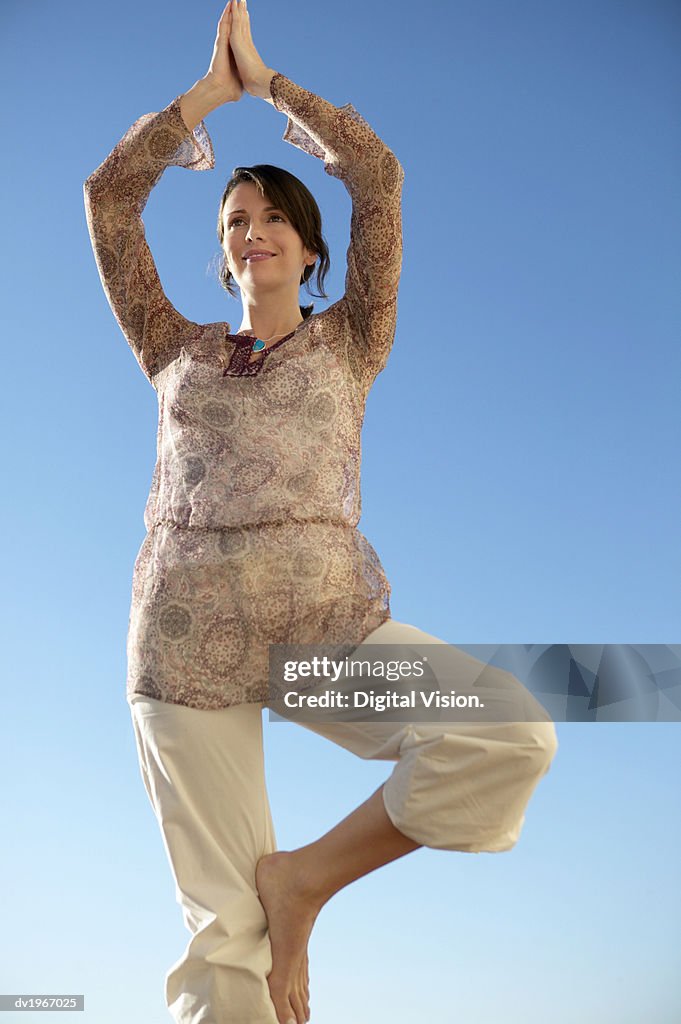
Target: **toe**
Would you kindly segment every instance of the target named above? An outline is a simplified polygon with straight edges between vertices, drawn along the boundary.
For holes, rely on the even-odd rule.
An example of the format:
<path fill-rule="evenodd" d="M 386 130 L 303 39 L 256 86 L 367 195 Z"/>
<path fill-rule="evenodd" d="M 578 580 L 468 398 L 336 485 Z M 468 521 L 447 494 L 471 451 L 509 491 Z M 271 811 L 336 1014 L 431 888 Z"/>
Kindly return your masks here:
<path fill-rule="evenodd" d="M 291 1020 L 294 1024 L 298 1024 L 295 1011 L 289 999 L 289 993 L 287 989 L 270 985 L 270 994 L 275 1010 L 279 1024 L 290 1024 Z"/>

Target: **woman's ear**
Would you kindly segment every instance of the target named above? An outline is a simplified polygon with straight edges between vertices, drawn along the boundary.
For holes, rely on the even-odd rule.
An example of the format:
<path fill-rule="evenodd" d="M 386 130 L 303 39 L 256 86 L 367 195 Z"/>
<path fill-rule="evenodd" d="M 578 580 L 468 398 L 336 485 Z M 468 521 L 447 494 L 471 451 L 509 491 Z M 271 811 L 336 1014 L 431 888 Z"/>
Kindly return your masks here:
<path fill-rule="evenodd" d="M 314 266 L 316 262 L 317 258 L 317 254 L 310 251 L 311 250 L 306 250 L 306 254 L 304 260 L 305 264 L 301 271 L 301 284 L 304 283 L 304 277 L 305 271 Z"/>

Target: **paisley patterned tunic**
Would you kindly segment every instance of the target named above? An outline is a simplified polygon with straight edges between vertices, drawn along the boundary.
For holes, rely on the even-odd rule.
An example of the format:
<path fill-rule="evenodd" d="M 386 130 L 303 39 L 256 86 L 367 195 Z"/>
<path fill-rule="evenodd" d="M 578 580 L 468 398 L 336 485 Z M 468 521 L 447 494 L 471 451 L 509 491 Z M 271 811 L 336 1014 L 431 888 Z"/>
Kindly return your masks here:
<path fill-rule="evenodd" d="M 368 392 L 385 364 L 394 340 L 402 256 L 401 195 L 404 172 L 398 160 L 350 103 L 339 108 L 275 71 L 269 89 L 275 108 L 288 117 L 283 140 L 324 161 L 325 171 L 343 182 L 353 202 L 344 296 L 321 313 L 308 315 L 296 329 L 250 362 L 255 337 L 231 334 L 229 322 L 195 324 L 176 310 L 163 292 L 140 217 L 152 188 L 169 165 L 204 171 L 214 167 L 213 145 L 202 120 L 191 132 L 180 115 L 180 95 L 162 111 L 141 116 L 84 184 L 87 223 L 103 288 L 118 324 L 158 397 L 157 458 L 144 514 L 146 534 L 135 560 L 127 642 L 127 691 L 204 710 L 268 700 L 269 643 L 324 643 L 355 646 L 390 617 L 390 587 L 376 552 L 357 527 L 361 512 L 360 480 L 361 432 Z"/>

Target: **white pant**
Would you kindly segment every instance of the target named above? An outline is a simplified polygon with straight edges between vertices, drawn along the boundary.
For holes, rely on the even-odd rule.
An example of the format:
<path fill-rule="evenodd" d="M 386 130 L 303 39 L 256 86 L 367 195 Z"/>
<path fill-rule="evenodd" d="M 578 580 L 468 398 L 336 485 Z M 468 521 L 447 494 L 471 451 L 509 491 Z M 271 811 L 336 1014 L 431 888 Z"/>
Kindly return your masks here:
<path fill-rule="evenodd" d="M 129 701 L 143 781 L 158 821 L 176 885 L 176 897 L 192 937 L 182 957 L 169 970 L 165 983 L 165 1000 L 176 1024 L 278 1024 L 266 981 L 272 965 L 266 917 L 255 887 L 256 861 L 277 848 L 265 782 L 262 719 L 263 704 L 245 704 L 218 710 L 201 710 L 133 694 Z M 365 759 L 397 761 L 382 790 L 386 811 L 396 828 L 425 847 L 464 852 L 499 852 L 511 849 L 520 837 L 527 804 L 540 779 L 547 773 L 558 746 L 554 724 L 544 711 L 541 721 L 403 723 L 377 720 L 368 722 L 298 723 Z M 541 707 L 512 674 L 484 664 L 449 644 L 442 652 L 452 687 L 484 669 L 489 695 L 504 700 L 521 689 L 533 708 Z M 406 643 L 417 652 L 425 645 L 445 643 L 415 627 L 390 619 L 367 637 L 364 644 Z"/>

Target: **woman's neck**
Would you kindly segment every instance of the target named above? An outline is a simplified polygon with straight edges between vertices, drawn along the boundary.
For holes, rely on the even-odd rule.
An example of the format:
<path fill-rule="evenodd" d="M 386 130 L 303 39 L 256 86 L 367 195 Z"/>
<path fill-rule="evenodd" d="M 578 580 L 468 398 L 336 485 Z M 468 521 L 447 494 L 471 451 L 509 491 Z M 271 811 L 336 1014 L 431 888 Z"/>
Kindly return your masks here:
<path fill-rule="evenodd" d="M 241 325 L 237 333 L 252 333 L 264 341 L 270 339 L 275 340 L 279 337 L 291 333 L 304 319 L 298 306 L 287 314 L 282 314 L 281 310 L 266 310 L 254 307 L 245 307 L 243 312 Z"/>

